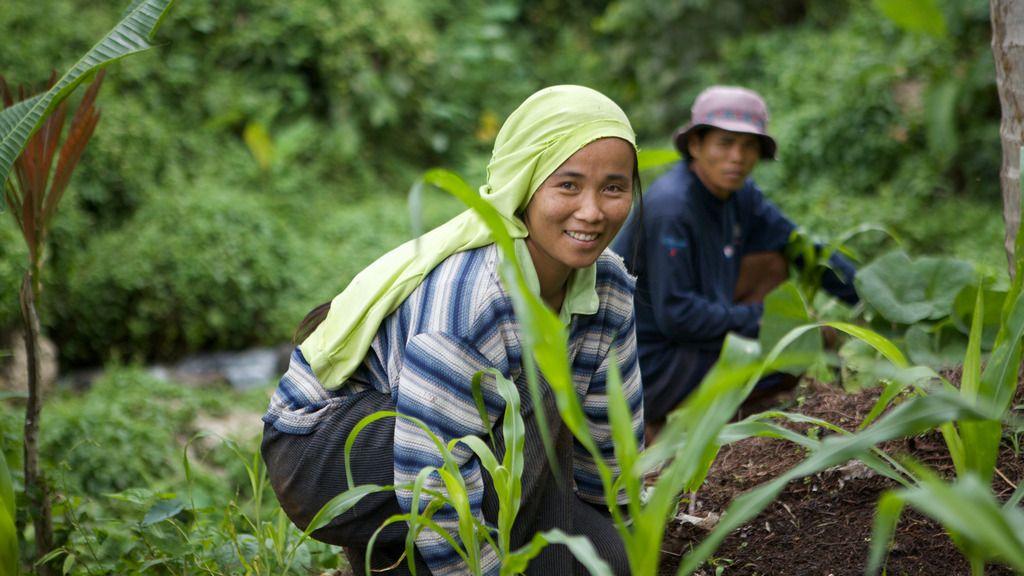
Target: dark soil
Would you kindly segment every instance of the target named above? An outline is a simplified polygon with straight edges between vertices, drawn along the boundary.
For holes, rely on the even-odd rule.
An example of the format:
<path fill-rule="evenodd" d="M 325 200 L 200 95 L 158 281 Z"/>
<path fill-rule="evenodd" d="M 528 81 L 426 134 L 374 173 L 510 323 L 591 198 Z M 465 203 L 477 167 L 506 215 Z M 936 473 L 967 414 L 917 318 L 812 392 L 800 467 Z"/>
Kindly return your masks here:
<path fill-rule="evenodd" d="M 860 576 L 868 558 L 875 505 L 882 492 L 899 485 L 854 462 L 790 484 L 758 517 L 729 536 L 715 554 L 715 560 L 702 570 L 708 576 L 714 575 L 719 567 L 726 576 L 738 575 Z M 737 495 L 771 479 L 795 465 L 805 456 L 802 449 L 784 441 L 758 438 L 751 438 L 723 448 L 697 498 L 695 515 L 702 517 L 710 512 L 721 514 Z M 938 576 L 969 575 L 968 564 L 939 525 L 906 508 L 885 568 L 889 576 Z M 821 418 L 853 431 L 878 398 L 878 390 L 852 394 L 818 383 L 809 383 L 781 399 L 781 408 Z M 883 446 L 889 454 L 906 453 L 948 476 L 954 469 L 940 434 L 933 433 Z M 705 538 L 707 532 L 690 524 L 673 523 L 666 530 L 661 575 L 675 574 L 680 556 Z M 993 482 L 994 492 L 1004 501 L 1013 491 L 1012 485 L 1024 481 L 1024 462 L 1006 441 L 1000 454 L 999 471 Z M 991 565 L 987 571 L 990 576 L 1014 574 L 1009 568 Z M 1024 388 L 1019 388 L 1016 406 L 1024 402 Z M 958 374 L 949 374 L 950 380 L 958 380 Z"/>

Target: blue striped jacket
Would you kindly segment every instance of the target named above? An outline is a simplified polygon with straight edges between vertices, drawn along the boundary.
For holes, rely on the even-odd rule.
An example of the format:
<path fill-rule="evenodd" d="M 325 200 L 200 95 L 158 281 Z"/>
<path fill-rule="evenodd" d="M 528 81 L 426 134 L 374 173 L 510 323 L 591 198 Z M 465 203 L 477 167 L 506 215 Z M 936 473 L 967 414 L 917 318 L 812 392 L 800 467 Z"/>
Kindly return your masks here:
<path fill-rule="evenodd" d="M 503 411 L 504 402 L 497 393 L 493 377 L 484 377 L 483 386 L 490 421 L 486 428 L 479 416 L 471 391 L 471 379 L 478 371 L 494 367 L 524 390 L 526 375 L 521 366 L 522 346 L 510 296 L 502 287 L 498 274 L 499 253 L 494 244 L 453 255 L 443 261 L 382 325 L 362 366 L 340 390 L 323 389 L 297 349 L 263 419 L 285 433 L 304 434 L 313 430 L 328 407 L 344 395 L 371 388 L 392 396 L 398 412 L 421 419 L 444 441 L 468 435 L 484 436 Z M 605 385 L 610 351 L 614 349 L 622 371 L 624 390 L 632 412 L 633 432 L 639 441 L 643 432 L 643 409 L 641 381 L 637 361 L 632 298 L 634 283 L 618 256 L 607 250 L 598 260 L 596 287 L 600 306 L 594 315 L 574 315 L 569 328 L 569 349 L 573 379 L 593 437 L 614 475 L 619 475 L 609 423 Z M 411 506 L 411 490 L 404 489 L 426 465 L 441 468 L 443 461 L 433 442 L 421 429 L 403 419 L 396 419 L 394 446 L 394 469 L 399 505 L 407 512 Z M 465 563 L 441 536 L 425 529 L 417 539 L 417 546 L 434 575 L 467 574 Z M 578 443 L 574 452 L 575 490 L 581 499 L 604 505 L 604 495 L 597 469 L 590 455 Z M 468 489 L 472 511 L 482 520 L 481 505 L 484 489 L 480 463 L 464 444 L 453 449 Z M 433 519 L 455 536 L 457 519 L 454 509 L 442 508 Z M 498 558 L 486 544 L 482 554 L 485 574 L 497 574 Z M 444 492 L 444 483 L 435 472 L 423 487 Z M 421 497 L 421 511 L 430 499 Z"/>

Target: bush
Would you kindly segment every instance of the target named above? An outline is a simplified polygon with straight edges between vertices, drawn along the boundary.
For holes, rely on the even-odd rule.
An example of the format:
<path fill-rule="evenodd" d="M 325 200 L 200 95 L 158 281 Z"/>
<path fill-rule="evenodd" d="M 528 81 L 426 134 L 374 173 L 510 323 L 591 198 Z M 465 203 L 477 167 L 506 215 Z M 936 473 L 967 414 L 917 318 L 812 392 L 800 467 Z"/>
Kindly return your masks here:
<path fill-rule="evenodd" d="M 292 230 L 275 219 L 258 200 L 238 193 L 211 189 L 180 190 L 149 202 L 119 230 L 98 235 L 70 259 L 63 293 L 54 298 L 54 328 L 52 334 L 66 358 L 72 361 L 107 357 L 172 358 L 189 351 L 205 348 L 235 349 L 258 343 L 275 343 L 287 337 L 289 299 L 302 269 L 302 255 Z"/>
<path fill-rule="evenodd" d="M 0 332 L 6 327 L 20 324 L 20 315 L 19 298 L 20 288 L 27 265 L 27 250 L 22 237 L 12 220 L 6 221 L 0 220 L 0 293 L 3 297 L 0 301 Z M 4 218 L 10 218 L 5 214 L 0 214 Z"/>

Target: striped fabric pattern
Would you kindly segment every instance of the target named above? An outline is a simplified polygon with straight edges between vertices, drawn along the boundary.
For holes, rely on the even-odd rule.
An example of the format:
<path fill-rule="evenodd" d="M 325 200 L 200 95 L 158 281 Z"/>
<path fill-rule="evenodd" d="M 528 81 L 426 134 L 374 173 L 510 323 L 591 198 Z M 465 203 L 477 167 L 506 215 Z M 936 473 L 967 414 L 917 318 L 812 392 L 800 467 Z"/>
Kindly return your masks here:
<path fill-rule="evenodd" d="M 337 398 L 370 387 L 393 396 L 398 412 L 420 419 L 444 441 L 471 434 L 483 437 L 504 411 L 504 402 L 497 393 L 493 377 L 484 377 L 483 388 L 490 422 L 481 423 L 471 391 L 471 378 L 479 371 L 493 367 L 515 382 L 524 400 L 524 411 L 530 410 L 526 377 L 521 364 L 522 348 L 510 297 L 501 286 L 498 275 L 498 251 L 494 245 L 455 254 L 443 261 L 382 325 L 361 368 L 345 386 L 337 390 L 324 390 L 297 349 L 263 420 L 285 433 L 302 434 L 315 429 L 319 414 Z M 574 382 L 596 443 L 615 474 L 619 474 L 608 418 L 606 386 L 610 350 L 615 349 L 633 419 L 633 434 L 641 441 L 643 432 L 642 389 L 637 361 L 632 298 L 634 283 L 618 256 L 608 250 L 598 259 L 597 288 L 600 304 L 597 314 L 572 317 L 569 346 Z M 394 442 L 395 486 L 412 482 L 425 466 L 442 467 L 443 460 L 428 435 L 408 421 L 397 418 Z M 465 563 L 441 536 L 426 530 L 417 537 L 417 546 L 434 575 L 467 574 Z M 584 500 L 603 505 L 604 494 L 594 461 L 577 442 L 574 451 L 574 475 L 577 494 Z M 460 443 L 454 451 L 469 492 L 471 508 L 480 518 L 484 487 L 480 462 Z M 456 536 L 457 515 L 447 506 L 434 515 L 435 521 Z M 484 545 L 484 574 L 498 574 L 498 560 L 493 550 Z M 411 490 L 397 489 L 396 493 L 401 509 L 410 510 Z M 443 492 L 445 486 L 437 473 L 432 474 L 423 487 Z M 421 497 L 421 511 L 429 502 L 429 497 Z"/>

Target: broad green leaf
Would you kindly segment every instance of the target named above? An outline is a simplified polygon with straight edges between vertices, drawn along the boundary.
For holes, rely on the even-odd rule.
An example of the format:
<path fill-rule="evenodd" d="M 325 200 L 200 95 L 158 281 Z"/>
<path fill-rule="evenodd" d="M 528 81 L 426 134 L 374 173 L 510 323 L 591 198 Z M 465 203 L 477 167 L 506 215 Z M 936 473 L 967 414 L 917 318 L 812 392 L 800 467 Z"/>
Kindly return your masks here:
<path fill-rule="evenodd" d="M 915 364 L 928 366 L 937 370 L 952 368 L 962 363 L 967 349 L 967 338 L 961 333 L 953 328 L 947 323 L 943 323 L 933 326 L 929 326 L 918 323 L 909 327 L 904 338 L 905 347 L 910 360 Z"/>
<path fill-rule="evenodd" d="M 759 334 L 759 341 L 762 350 L 770 350 L 788 333 L 794 328 L 813 322 L 807 311 L 807 303 L 791 279 L 780 285 L 765 298 L 764 307 Z M 820 331 L 814 330 L 807 332 L 787 349 L 794 355 L 802 356 L 812 361 L 820 356 L 823 350 Z M 800 365 L 785 368 L 781 371 L 794 375 L 801 375 L 806 369 L 808 365 Z"/>
<path fill-rule="evenodd" d="M 898 246 L 902 244 L 900 237 L 893 229 L 883 225 L 869 222 L 859 224 L 841 232 L 836 238 L 832 245 L 833 250 L 842 250 L 845 245 L 858 236 L 872 232 L 881 234 L 889 238 Z"/>
<path fill-rule="evenodd" d="M 953 420 L 984 419 L 986 414 L 977 410 L 960 398 L 941 391 L 925 397 L 916 397 L 897 407 L 871 427 L 850 436 L 831 436 L 822 441 L 822 447 L 796 466 L 773 480 L 739 496 L 731 504 L 716 527 L 694 551 L 683 558 L 677 574 L 685 576 L 693 573 L 717 548 L 729 533 L 752 519 L 774 500 L 789 482 L 868 454 L 871 448 L 882 442 L 917 434 Z"/>
<path fill-rule="evenodd" d="M 966 262 L 949 258 L 927 257 L 911 260 L 905 253 L 897 251 L 881 257 L 859 271 L 855 278 L 856 291 L 864 301 L 889 321 L 904 324 L 912 324 L 922 320 L 938 319 L 950 315 L 956 295 L 974 280 L 975 274 L 972 265 Z"/>
<path fill-rule="evenodd" d="M 63 75 L 52 88 L 45 93 L 0 112 L 0 183 L 6 182 L 14 163 L 28 141 L 49 114 L 82 83 L 103 67 L 122 58 L 150 48 L 153 37 L 175 0 L 146 0 L 137 4 L 118 24 Z"/>
<path fill-rule="evenodd" d="M 938 38 L 945 38 L 947 34 L 946 20 L 937 0 L 874 0 L 875 6 L 887 17 L 904 30 L 911 32 L 923 33 Z"/>
<path fill-rule="evenodd" d="M 166 500 L 161 500 L 154 504 L 146 513 L 144 518 L 141 523 L 142 526 L 149 526 L 166 520 L 175 516 L 184 509 L 184 503 L 176 498 Z"/>

